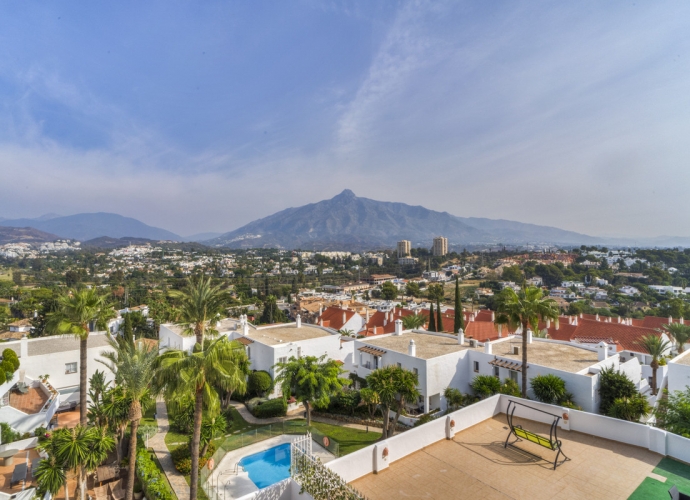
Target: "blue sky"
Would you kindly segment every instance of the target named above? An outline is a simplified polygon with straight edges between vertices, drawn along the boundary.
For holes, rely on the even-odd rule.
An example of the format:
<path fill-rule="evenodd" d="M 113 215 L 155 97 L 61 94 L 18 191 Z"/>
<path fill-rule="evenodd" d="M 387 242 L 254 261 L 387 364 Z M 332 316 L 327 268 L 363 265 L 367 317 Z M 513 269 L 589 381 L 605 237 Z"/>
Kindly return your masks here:
<path fill-rule="evenodd" d="M 215 2 L 122 2 L 5 2 L 0 5 L 0 143 L 0 217 L 36 217 L 44 213 L 116 212 L 183 234 L 230 230 L 278 210 L 328 198 L 349 187 L 359 196 L 418 204 L 459 215 L 510 219 L 561 227 L 594 235 L 631 236 L 690 235 L 690 4 L 683 2 L 375 2 L 371 1 Z"/>

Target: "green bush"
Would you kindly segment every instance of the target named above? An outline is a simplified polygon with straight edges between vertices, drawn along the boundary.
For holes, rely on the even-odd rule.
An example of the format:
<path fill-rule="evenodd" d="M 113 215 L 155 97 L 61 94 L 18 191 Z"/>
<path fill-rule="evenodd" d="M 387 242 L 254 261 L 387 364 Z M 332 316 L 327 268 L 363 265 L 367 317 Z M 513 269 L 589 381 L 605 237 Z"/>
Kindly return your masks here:
<path fill-rule="evenodd" d="M 616 399 L 625 398 L 633 398 L 638 392 L 634 384 L 625 374 L 610 367 L 601 371 L 600 376 L 600 386 L 599 390 L 600 398 L 600 413 L 607 416 L 611 407 Z"/>
<path fill-rule="evenodd" d="M 265 371 L 255 371 L 249 375 L 247 383 L 247 391 L 251 394 L 261 397 L 264 397 L 272 391 L 273 387 L 273 381 L 270 374 Z"/>
<path fill-rule="evenodd" d="M 549 404 L 558 404 L 565 399 L 566 389 L 564 380 L 557 376 L 552 374 L 548 374 L 546 375 L 539 375 L 531 379 L 530 384 L 536 399 L 541 402 Z"/>
<path fill-rule="evenodd" d="M 7 381 L 6 374 L 4 371 L 0 370 L 0 384 L 4 384 Z"/>
<path fill-rule="evenodd" d="M 189 445 L 183 445 L 171 452 L 171 457 L 177 470 L 184 475 L 191 475 L 191 454 Z M 212 457 L 216 450 L 216 447 L 214 443 L 210 442 L 206 453 L 204 456 L 200 456 L 199 463 L 199 472 L 207 464 L 208 459 Z"/>
<path fill-rule="evenodd" d="M 671 394 L 665 389 L 662 397 L 660 398 L 658 407 L 655 412 L 656 420 L 656 426 L 687 438 L 690 438 L 690 387 L 686 387 L 686 391 L 675 391 Z"/>
<path fill-rule="evenodd" d="M 21 434 L 19 432 L 15 432 L 8 424 L 4 422 L 0 422 L 0 433 L 1 441 L 3 444 L 12 442 L 17 441 L 21 438 Z"/>
<path fill-rule="evenodd" d="M 470 385 L 472 389 L 476 394 L 478 396 L 483 399 L 497 394 L 501 388 L 501 383 L 499 379 L 493 376 L 487 375 L 477 375 L 472 381 Z"/>
<path fill-rule="evenodd" d="M 506 378 L 501 386 L 500 393 L 503 394 L 515 397 L 521 397 L 521 391 L 517 382 L 509 378 Z"/>
<path fill-rule="evenodd" d="M 644 416 L 648 414 L 652 409 L 647 400 L 647 398 L 638 392 L 631 397 L 617 398 L 610 407 L 607 415 L 611 417 L 630 421 L 637 422 Z"/>
<path fill-rule="evenodd" d="M 158 468 L 156 463 L 152 459 L 148 451 L 144 448 L 140 447 L 137 452 L 136 467 L 136 472 L 142 485 L 144 486 L 146 497 L 151 500 L 174 500 L 174 496 L 167 483 L 166 479 Z"/>
<path fill-rule="evenodd" d="M 423 425 L 434 420 L 434 418 L 432 414 L 427 413 L 421 416 L 417 419 L 413 425 L 413 427 L 417 427 L 421 425 Z"/>
<path fill-rule="evenodd" d="M 2 357 L 3 361 L 11 361 L 13 368 L 13 372 L 17 370 L 20 366 L 20 362 L 18 357 L 16 353 L 11 349 L 8 348 L 2 351 Z"/>
<path fill-rule="evenodd" d="M 287 412 L 287 402 L 282 398 L 278 398 L 266 401 L 254 407 L 253 415 L 258 418 L 268 418 L 285 416 Z"/>
<path fill-rule="evenodd" d="M 3 372 L 5 376 L 5 380 L 11 380 L 15 371 L 14 363 L 12 361 L 8 360 L 3 360 L 0 364 L 0 372 Z"/>

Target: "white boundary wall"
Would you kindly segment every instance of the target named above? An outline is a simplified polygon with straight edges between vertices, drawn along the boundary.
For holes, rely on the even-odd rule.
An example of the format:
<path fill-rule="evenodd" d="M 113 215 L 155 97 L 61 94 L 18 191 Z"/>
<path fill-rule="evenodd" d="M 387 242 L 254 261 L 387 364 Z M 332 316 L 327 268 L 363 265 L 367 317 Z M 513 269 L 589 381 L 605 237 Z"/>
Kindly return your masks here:
<path fill-rule="evenodd" d="M 291 478 L 289 478 L 280 482 L 260 490 L 241 497 L 236 500 L 314 500 L 312 496 L 305 492 L 300 495 L 301 486 Z"/>
<path fill-rule="evenodd" d="M 690 439 L 685 438 L 644 424 L 629 422 L 587 412 L 579 411 L 503 395 L 497 395 L 443 417 L 330 462 L 325 465 L 349 482 L 376 471 L 385 469 L 388 465 L 447 437 L 449 432 L 448 425 L 451 420 L 455 422 L 451 435 L 477 424 L 499 413 L 505 413 L 511 398 L 524 403 L 534 408 L 554 414 L 568 414 L 568 422 L 561 419 L 559 427 L 648 449 L 657 453 L 690 463 Z M 548 415 L 518 406 L 515 416 L 549 424 L 553 421 Z"/>

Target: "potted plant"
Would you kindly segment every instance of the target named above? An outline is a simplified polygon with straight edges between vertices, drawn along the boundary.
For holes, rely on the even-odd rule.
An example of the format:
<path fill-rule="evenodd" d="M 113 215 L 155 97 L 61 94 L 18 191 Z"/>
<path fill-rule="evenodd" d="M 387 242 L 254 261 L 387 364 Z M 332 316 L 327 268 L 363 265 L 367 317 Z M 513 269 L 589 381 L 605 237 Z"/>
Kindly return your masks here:
<path fill-rule="evenodd" d="M 143 490 L 141 484 L 139 480 L 136 480 L 135 482 L 133 495 L 135 500 L 141 500 L 143 497 Z"/>

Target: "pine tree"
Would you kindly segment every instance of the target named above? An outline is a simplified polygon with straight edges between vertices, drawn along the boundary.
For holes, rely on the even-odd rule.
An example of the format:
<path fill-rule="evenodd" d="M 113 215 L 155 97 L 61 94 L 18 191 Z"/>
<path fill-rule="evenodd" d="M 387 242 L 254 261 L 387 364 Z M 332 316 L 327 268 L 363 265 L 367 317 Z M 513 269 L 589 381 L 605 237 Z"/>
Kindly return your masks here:
<path fill-rule="evenodd" d="M 126 343 L 131 344 L 133 343 L 133 330 L 131 317 L 129 313 L 124 315 L 123 331 L 122 335 Z"/>
<path fill-rule="evenodd" d="M 459 279 L 456 275 L 455 299 L 454 308 L 455 312 L 454 315 L 454 331 L 453 333 L 457 334 L 460 328 L 464 328 L 464 318 L 461 304 L 459 284 Z"/>
<path fill-rule="evenodd" d="M 444 332 L 443 327 L 442 312 L 441 308 L 440 299 L 437 299 L 437 310 L 436 331 L 439 332 Z"/>
<path fill-rule="evenodd" d="M 430 309 L 429 322 L 428 327 L 428 331 L 435 332 L 436 330 L 436 319 L 434 313 L 434 307 L 433 302 L 431 302 Z"/>

